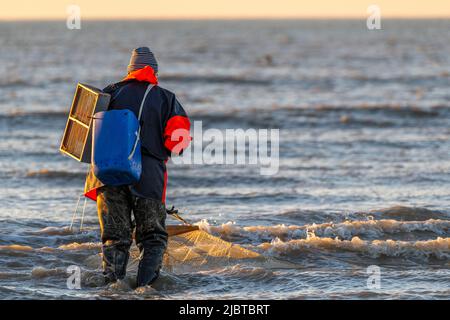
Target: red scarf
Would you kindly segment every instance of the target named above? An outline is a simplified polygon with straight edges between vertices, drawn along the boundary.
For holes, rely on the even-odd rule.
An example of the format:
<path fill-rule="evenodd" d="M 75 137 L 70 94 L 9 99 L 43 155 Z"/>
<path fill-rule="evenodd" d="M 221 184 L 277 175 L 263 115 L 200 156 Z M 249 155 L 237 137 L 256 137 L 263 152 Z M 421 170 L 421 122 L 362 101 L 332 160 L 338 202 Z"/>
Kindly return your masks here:
<path fill-rule="evenodd" d="M 145 67 L 132 72 L 127 75 L 122 81 L 131 80 L 135 80 L 148 82 L 152 84 L 157 85 L 158 83 L 158 79 L 155 72 L 153 68 L 149 66 L 145 66 Z"/>

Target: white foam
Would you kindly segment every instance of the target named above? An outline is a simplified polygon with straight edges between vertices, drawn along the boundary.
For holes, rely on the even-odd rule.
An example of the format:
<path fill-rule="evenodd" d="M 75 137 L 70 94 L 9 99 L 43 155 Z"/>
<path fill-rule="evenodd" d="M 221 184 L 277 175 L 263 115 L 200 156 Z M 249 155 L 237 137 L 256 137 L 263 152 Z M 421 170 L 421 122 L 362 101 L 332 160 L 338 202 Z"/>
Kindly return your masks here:
<path fill-rule="evenodd" d="M 376 240 L 370 241 L 363 240 L 358 237 L 354 237 L 350 240 L 341 240 L 337 238 L 331 238 L 327 237 L 323 238 L 313 235 L 305 239 L 297 239 L 284 242 L 278 238 L 269 243 L 263 243 L 257 246 L 259 248 L 272 254 L 280 255 L 303 252 L 309 249 L 342 250 L 363 253 L 372 257 L 388 256 L 393 257 L 405 256 L 418 257 L 433 257 L 441 259 L 450 259 L 450 238 L 443 238 L 439 237 L 433 240 L 415 241 Z"/>
<path fill-rule="evenodd" d="M 47 227 L 35 232 L 34 233 L 34 234 L 38 234 L 55 235 L 68 235 L 73 234 L 73 230 L 72 230 L 68 227 Z"/>
<path fill-rule="evenodd" d="M 450 230 L 450 221 L 431 219 L 424 221 L 401 221 L 387 219 L 383 220 L 366 220 L 348 221 L 337 223 L 332 222 L 320 224 L 313 224 L 301 226 L 280 224 L 275 226 L 249 226 L 241 227 L 232 222 L 228 222 L 218 226 L 211 225 L 205 220 L 196 223 L 201 229 L 210 233 L 217 234 L 224 236 L 237 236 L 255 238 L 277 237 L 286 239 L 307 238 L 308 232 L 314 232 L 315 235 L 326 237 L 339 237 L 345 239 L 350 239 L 355 236 L 360 235 L 367 235 L 375 237 L 385 234 L 390 234 L 420 231 L 425 231 L 432 232 L 439 235 L 446 235 Z"/>
<path fill-rule="evenodd" d="M 65 250 L 88 250 L 97 249 L 101 248 L 101 243 L 87 242 L 83 243 L 73 242 L 73 243 L 62 245 L 58 247 L 58 249 Z"/>
<path fill-rule="evenodd" d="M 31 274 L 32 278 L 41 278 L 66 275 L 67 273 L 65 268 L 52 268 L 36 267 L 32 269 Z"/>
<path fill-rule="evenodd" d="M 16 244 L 11 244 L 13 245 L 2 245 L 0 246 L 0 250 L 15 251 L 32 251 L 33 249 L 33 248 L 29 246 Z"/>

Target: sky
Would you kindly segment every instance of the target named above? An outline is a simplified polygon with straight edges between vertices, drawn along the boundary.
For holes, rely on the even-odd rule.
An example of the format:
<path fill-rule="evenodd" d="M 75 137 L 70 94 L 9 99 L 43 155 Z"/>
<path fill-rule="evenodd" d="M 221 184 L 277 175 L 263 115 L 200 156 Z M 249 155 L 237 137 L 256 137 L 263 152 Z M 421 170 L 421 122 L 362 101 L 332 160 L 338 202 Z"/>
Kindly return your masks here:
<path fill-rule="evenodd" d="M 222 18 L 226 19 L 247 18 L 251 19 L 258 18 L 364 18 L 368 16 L 367 9 L 369 5 L 375 4 L 380 7 L 382 16 L 386 18 L 450 18 L 450 0 L 94 0 L 2 0 L 0 7 L 0 20 L 31 20 L 66 19 L 68 15 L 66 11 L 69 4 L 78 5 L 81 10 L 81 18 L 88 19 L 208 19 Z"/>

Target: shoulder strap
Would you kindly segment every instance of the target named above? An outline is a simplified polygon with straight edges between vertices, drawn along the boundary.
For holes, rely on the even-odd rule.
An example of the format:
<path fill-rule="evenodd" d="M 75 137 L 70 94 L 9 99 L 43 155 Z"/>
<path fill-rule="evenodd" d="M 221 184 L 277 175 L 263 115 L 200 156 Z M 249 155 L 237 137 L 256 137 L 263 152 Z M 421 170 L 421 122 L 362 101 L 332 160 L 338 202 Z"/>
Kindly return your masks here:
<path fill-rule="evenodd" d="M 146 98 L 153 86 L 153 84 L 148 84 L 147 88 L 144 94 L 140 107 L 138 117 L 139 128 L 137 134 L 136 140 L 132 150 L 128 158 L 129 160 L 133 157 L 137 147 L 138 143 L 140 139 L 140 132 L 141 130 L 140 121 L 142 113 L 143 107 L 145 103 Z"/>
<path fill-rule="evenodd" d="M 146 98 L 151 89 L 152 89 L 153 85 L 154 84 L 148 84 L 147 88 L 144 94 L 140 107 L 138 117 L 138 121 L 140 122 L 141 115 L 142 113 L 143 107 L 145 103 Z"/>

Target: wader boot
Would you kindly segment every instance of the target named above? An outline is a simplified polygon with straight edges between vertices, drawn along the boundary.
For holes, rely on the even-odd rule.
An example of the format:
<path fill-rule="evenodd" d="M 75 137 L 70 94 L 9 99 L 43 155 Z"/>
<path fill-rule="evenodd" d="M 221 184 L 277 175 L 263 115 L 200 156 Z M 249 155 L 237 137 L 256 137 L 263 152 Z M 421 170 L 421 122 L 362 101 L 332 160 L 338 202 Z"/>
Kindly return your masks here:
<path fill-rule="evenodd" d="M 97 205 L 101 231 L 103 262 L 103 273 L 107 282 L 112 282 L 125 278 L 127 265 L 129 258 L 129 251 L 132 241 L 133 224 L 131 216 L 133 212 L 136 226 L 136 243 L 140 251 L 140 259 L 137 280 L 138 287 L 153 283 L 158 277 L 167 243 L 168 236 L 165 227 L 166 210 L 164 205 L 161 201 L 137 197 L 132 194 L 128 186 L 113 187 L 105 186 L 98 189 Z"/>
<path fill-rule="evenodd" d="M 157 278 L 162 264 L 163 256 L 167 246 L 168 235 L 165 228 L 166 210 L 164 204 L 160 201 L 152 199 L 136 198 L 134 206 L 134 214 L 136 225 L 136 243 L 140 251 L 140 260 L 138 269 L 137 282 L 137 287 L 148 285 L 154 282 Z"/>

